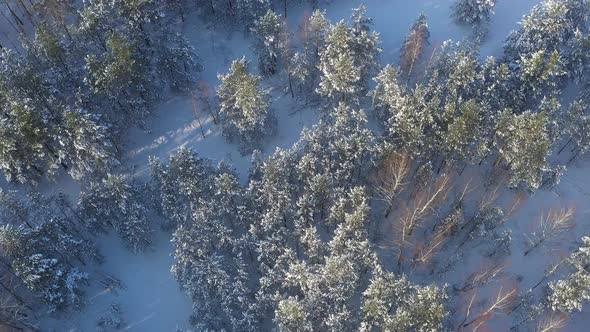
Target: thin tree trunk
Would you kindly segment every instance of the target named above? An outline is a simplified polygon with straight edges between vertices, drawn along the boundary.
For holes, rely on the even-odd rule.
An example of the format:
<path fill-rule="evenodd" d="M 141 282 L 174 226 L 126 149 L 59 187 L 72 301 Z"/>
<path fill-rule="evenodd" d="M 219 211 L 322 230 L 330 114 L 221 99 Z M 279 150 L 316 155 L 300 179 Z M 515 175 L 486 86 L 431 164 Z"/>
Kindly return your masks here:
<path fill-rule="evenodd" d="M 21 20 L 10 6 L 8 1 L 5 2 L 5 3 L 11 14 L 17 23 L 21 25 L 22 26 L 24 26 L 24 22 Z"/>
<path fill-rule="evenodd" d="M 571 138 L 566 142 L 558 152 L 558 155 L 572 142 L 573 138 L 573 137 Z"/>

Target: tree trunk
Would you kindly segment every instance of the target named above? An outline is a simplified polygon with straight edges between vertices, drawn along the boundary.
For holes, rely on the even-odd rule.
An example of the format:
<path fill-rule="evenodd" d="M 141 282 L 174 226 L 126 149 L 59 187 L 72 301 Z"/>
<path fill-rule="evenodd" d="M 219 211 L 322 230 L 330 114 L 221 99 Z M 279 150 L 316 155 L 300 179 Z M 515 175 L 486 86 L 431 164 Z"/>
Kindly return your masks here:
<path fill-rule="evenodd" d="M 558 152 L 558 155 L 572 142 L 573 138 L 573 137 L 571 138 L 566 142 Z"/>

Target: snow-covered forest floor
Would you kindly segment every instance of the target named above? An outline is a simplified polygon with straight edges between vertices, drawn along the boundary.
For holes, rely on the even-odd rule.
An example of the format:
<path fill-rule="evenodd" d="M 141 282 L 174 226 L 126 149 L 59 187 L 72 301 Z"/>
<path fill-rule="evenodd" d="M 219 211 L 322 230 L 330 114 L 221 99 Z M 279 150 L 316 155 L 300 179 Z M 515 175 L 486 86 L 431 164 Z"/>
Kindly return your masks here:
<path fill-rule="evenodd" d="M 455 179 L 455 188 L 448 196 L 458 196 L 465 187 L 475 196 L 467 204 L 472 209 L 485 199 L 492 199 L 510 213 L 503 223 L 513 232 L 510 253 L 502 264 L 497 265 L 507 288 L 517 284 L 520 289 L 527 289 L 538 283 L 551 266 L 580 246 L 582 236 L 590 234 L 590 226 L 586 223 L 590 210 L 590 159 L 580 158 L 569 165 L 559 184 L 551 189 L 541 189 L 530 195 L 507 189 L 505 183 L 498 185 L 498 193 L 481 192 L 489 174 L 471 165 Z M 37 312 L 43 331 L 95 331 L 97 319 L 107 313 L 112 302 L 120 304 L 126 321 L 125 331 L 172 331 L 176 328 L 188 329 L 192 303 L 180 289 L 170 270 L 173 260 L 172 255 L 171 233 L 157 230 L 153 246 L 145 253 L 134 254 L 127 250 L 119 238 L 113 234 L 98 236 L 98 246 L 105 258 L 105 263 L 91 268 L 91 282 L 87 290 L 87 304 L 78 312 L 72 312 L 59 317 L 43 312 Z M 220 126 L 216 125 L 201 103 L 189 96 L 174 96 L 159 105 L 154 115 L 148 119 L 145 128 L 132 128 L 129 132 L 121 169 L 140 181 L 147 178 L 149 171 L 148 158 L 153 155 L 163 160 L 180 147 L 192 147 L 200 156 L 218 162 L 223 160 L 234 167 L 242 182 L 246 182 L 250 165 L 250 156 L 241 154 L 237 144 L 226 143 Z M 427 16 L 431 35 L 426 53 L 429 57 L 446 39 L 460 41 L 470 37 L 472 29 L 458 25 L 450 18 L 452 0 L 365 0 L 367 15 L 373 19 L 373 29 L 381 35 L 381 64 L 398 63 L 400 46 L 416 17 L 422 12 Z M 207 24 L 195 16 L 182 23 L 182 29 L 204 64 L 198 86 L 213 95 L 219 81 L 216 75 L 226 72 L 232 61 L 243 57 L 255 61 L 250 39 L 239 31 L 226 31 L 221 27 Z M 277 135 L 264 141 L 263 156 L 269 156 L 277 148 L 289 148 L 297 141 L 303 128 L 311 128 L 321 117 L 317 107 L 291 97 L 286 87 L 286 78 L 281 75 L 263 81 L 263 86 L 270 91 L 273 109 L 278 120 Z M 531 10 L 538 0 L 499 0 L 485 40 L 480 47 L 480 57 L 501 56 L 503 42 L 510 31 L 517 28 L 519 19 Z M 448 273 L 433 275 L 424 270 L 406 271 L 423 282 L 461 286 L 467 275 L 490 268 L 492 262 L 484 260 L 481 248 L 448 246 L 442 257 L 459 260 Z M 575 208 L 575 226 L 547 245 L 543 245 L 525 256 L 527 236 L 534 232 L 540 220 L 552 208 Z M 396 231 L 393 225 L 394 214 L 380 222 L 376 241 L 386 266 L 395 266 L 397 257 L 389 235 Z M 361 0 L 335 0 L 325 7 L 327 17 L 334 23 L 350 16 L 351 9 L 360 6 Z M 67 192 L 74 201 L 81 190 L 67 175 L 60 175 L 56 183 L 41 183 L 41 192 Z M 288 28 L 296 34 L 300 24 L 309 14 L 309 8 L 302 5 L 289 8 Z M 571 315 L 565 331 L 586 331 L 590 317 L 583 312 Z M 511 320 L 499 318 L 489 327 L 489 331 L 507 331 L 515 323 Z M 486 298 L 492 295 L 483 290 L 474 301 L 473 309 L 484 307 Z M 453 301 L 470 301 L 473 293 L 460 291 Z M 367 111 L 371 129 L 380 130 L 376 120 Z M 120 280 L 120 286 L 105 287 L 111 277 Z M 569 158 L 566 154 L 550 158 L 566 163 Z M 452 317 L 462 317 L 464 313 L 454 312 Z M 15 188 L 3 182 L 2 188 Z M 563 100 L 562 104 L 567 105 L 571 100 Z"/>

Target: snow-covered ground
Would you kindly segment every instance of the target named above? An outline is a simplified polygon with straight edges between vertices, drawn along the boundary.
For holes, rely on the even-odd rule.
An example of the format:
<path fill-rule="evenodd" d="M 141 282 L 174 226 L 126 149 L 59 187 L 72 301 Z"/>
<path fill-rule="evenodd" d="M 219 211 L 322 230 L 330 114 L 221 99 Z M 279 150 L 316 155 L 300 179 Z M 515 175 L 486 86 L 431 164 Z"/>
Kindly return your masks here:
<path fill-rule="evenodd" d="M 125 249 L 118 238 L 108 235 L 99 239 L 100 248 L 107 261 L 97 268 L 97 274 L 114 276 L 122 281 L 123 288 L 105 292 L 100 284 L 93 282 L 88 291 L 88 305 L 81 311 L 58 321 L 47 317 L 45 329 L 60 331 L 93 331 L 97 320 L 113 302 L 121 304 L 128 324 L 125 331 L 172 331 L 177 327 L 187 327 L 192 303 L 179 289 L 170 272 L 172 262 L 170 234 L 159 231 L 154 249 L 145 254 L 135 255 Z M 513 233 L 512 256 L 506 271 L 519 278 L 519 288 L 525 289 L 539 281 L 548 265 L 560 256 L 573 250 L 583 234 L 590 234 L 590 226 L 584 222 L 590 212 L 590 162 L 582 160 L 572 164 L 562 179 L 561 184 L 551 191 L 542 190 L 525 199 L 507 222 Z M 160 105 L 154 117 L 149 120 L 149 131 L 136 129 L 129 132 L 128 152 L 125 162 L 129 172 L 139 177 L 145 176 L 148 170 L 147 162 L 149 155 L 166 159 L 171 152 L 182 146 L 192 147 L 203 157 L 218 161 L 224 160 L 233 165 L 244 181 L 250 162 L 249 157 L 240 155 L 237 145 L 225 143 L 220 130 L 198 103 L 195 111 L 190 97 L 175 97 Z M 471 35 L 469 29 L 457 26 L 450 17 L 451 0 L 365 0 L 367 15 L 374 19 L 374 29 L 381 34 L 382 63 L 397 63 L 399 56 L 399 47 L 414 19 L 422 12 L 427 15 L 431 33 L 429 53 L 447 39 L 462 40 Z M 195 47 L 203 62 L 202 85 L 212 93 L 218 83 L 217 74 L 225 72 L 232 60 L 243 57 L 254 60 L 248 41 L 241 32 L 228 33 L 205 25 L 196 19 L 191 19 L 182 28 Z M 276 147 L 287 148 L 297 140 L 302 128 L 312 126 L 319 118 L 318 111 L 300 104 L 279 88 L 281 81 L 265 82 L 272 92 L 274 109 L 279 123 L 277 136 L 266 141 L 264 154 L 272 153 Z M 524 257 L 525 235 L 532 232 L 542 213 L 553 207 L 571 207 L 576 207 L 576 228 L 559 239 L 559 243 L 552 243 Z M 489 35 L 481 47 L 481 56 L 501 54 L 503 40 L 538 0 L 499 0 L 491 23 Z M 334 22 L 349 17 L 352 8 L 362 3 L 358 0 L 335 0 L 326 8 L 328 17 Z M 289 28 L 294 32 L 309 12 L 309 8 L 297 7 L 289 10 Z M 463 276 L 480 268 L 485 262 L 473 261 L 474 257 L 467 256 L 454 273 Z M 578 314 L 568 326 L 568 331 L 586 331 L 588 315 Z M 76 188 L 71 182 L 61 181 L 55 188 Z M 506 330 L 508 326 L 501 323 L 493 330 Z M 501 198 L 509 204 L 511 192 L 506 191 L 506 196 Z"/>

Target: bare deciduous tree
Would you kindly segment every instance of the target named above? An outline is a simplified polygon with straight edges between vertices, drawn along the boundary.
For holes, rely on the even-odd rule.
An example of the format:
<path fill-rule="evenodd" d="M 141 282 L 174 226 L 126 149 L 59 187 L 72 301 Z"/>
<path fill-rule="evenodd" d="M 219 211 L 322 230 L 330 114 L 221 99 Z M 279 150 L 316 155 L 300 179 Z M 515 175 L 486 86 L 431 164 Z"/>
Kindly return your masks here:
<path fill-rule="evenodd" d="M 430 240 L 427 245 L 419 249 L 416 253 L 415 263 L 421 264 L 425 264 L 429 262 L 449 239 L 458 229 L 464 219 L 463 214 L 463 210 L 459 207 L 452 212 L 440 225 L 439 227 L 436 227 L 434 235 Z"/>
<path fill-rule="evenodd" d="M 536 248 L 562 233 L 570 229 L 574 226 L 573 217 L 575 212 L 574 208 L 563 208 L 559 209 L 552 209 L 547 213 L 541 217 L 538 229 L 528 237 L 528 248 L 524 254 L 526 256 Z"/>
<path fill-rule="evenodd" d="M 565 327 L 566 323 L 566 315 L 564 314 L 552 312 L 551 314 L 545 315 L 538 323 L 536 331 L 539 332 L 555 332 L 560 330 Z"/>
<path fill-rule="evenodd" d="M 437 207 L 444 201 L 451 189 L 451 177 L 445 173 L 437 179 L 437 181 L 427 190 L 417 193 L 411 204 L 406 207 L 405 210 L 398 220 L 398 229 L 399 233 L 398 244 L 399 249 L 398 262 L 398 267 L 400 267 L 404 256 L 404 247 L 408 244 L 408 240 L 411 236 L 415 228 Z"/>
<path fill-rule="evenodd" d="M 395 199 L 399 193 L 403 190 L 407 183 L 406 178 L 411 168 L 411 161 L 408 155 L 403 152 L 391 152 L 383 161 L 381 166 L 377 171 L 375 177 L 376 186 L 376 191 L 384 202 L 387 204 L 384 217 L 388 217 L 393 207 Z"/>
<path fill-rule="evenodd" d="M 474 326 L 473 331 L 477 330 L 483 324 L 488 321 L 495 315 L 502 312 L 509 312 L 511 309 L 518 296 L 518 288 L 513 288 L 506 290 L 501 285 L 496 296 L 492 303 L 486 309 L 480 313 L 475 317 L 468 322 L 462 324 L 459 328 L 466 328 L 473 325 Z"/>
<path fill-rule="evenodd" d="M 458 289 L 461 291 L 467 291 L 475 289 L 485 285 L 492 281 L 497 279 L 502 273 L 506 267 L 506 266 L 498 264 L 493 265 L 489 265 L 485 266 L 479 271 L 470 274 L 464 283 L 462 288 Z"/>

